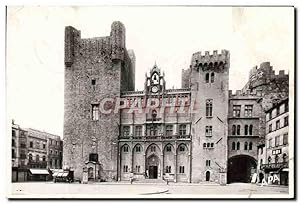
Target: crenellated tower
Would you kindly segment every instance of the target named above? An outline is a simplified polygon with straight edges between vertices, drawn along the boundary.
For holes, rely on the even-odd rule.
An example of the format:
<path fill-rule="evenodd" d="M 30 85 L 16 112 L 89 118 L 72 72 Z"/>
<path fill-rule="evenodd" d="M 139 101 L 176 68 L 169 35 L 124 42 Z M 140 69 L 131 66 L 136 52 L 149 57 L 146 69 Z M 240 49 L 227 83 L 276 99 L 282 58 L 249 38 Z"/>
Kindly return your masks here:
<path fill-rule="evenodd" d="M 190 84 L 191 92 L 192 114 L 192 168 L 192 182 L 199 182 L 212 181 L 226 184 L 227 148 L 227 128 L 228 106 L 229 66 L 230 68 L 230 55 L 228 50 L 222 50 L 221 52 L 215 51 L 211 54 L 207 51 L 203 54 L 200 52 L 194 53 L 192 57 L 190 69 Z"/>

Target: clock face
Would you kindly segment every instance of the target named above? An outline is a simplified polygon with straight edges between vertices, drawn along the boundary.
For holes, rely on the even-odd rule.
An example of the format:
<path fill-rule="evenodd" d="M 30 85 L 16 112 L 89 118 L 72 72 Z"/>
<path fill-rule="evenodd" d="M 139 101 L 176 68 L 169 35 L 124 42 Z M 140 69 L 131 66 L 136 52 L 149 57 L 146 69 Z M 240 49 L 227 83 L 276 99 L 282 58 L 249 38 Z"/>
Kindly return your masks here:
<path fill-rule="evenodd" d="M 153 86 L 151 89 L 151 90 L 153 93 L 157 93 L 158 91 L 158 87 L 157 86 Z"/>

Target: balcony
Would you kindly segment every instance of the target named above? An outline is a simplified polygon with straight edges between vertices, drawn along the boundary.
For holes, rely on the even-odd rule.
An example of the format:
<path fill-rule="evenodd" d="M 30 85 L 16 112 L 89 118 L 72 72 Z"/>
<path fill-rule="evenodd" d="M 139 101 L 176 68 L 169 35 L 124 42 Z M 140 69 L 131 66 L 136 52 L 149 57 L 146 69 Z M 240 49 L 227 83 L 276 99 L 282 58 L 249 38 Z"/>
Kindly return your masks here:
<path fill-rule="evenodd" d="M 175 140 L 191 140 L 191 135 L 151 135 L 152 136 L 148 135 L 144 136 L 119 136 L 119 140 L 122 141 L 133 141 L 131 140 L 140 141 L 158 141 Z"/>
<path fill-rule="evenodd" d="M 262 164 L 260 167 L 261 170 L 275 170 L 283 168 L 288 168 L 288 162 L 282 162 L 280 163 L 276 163 Z"/>

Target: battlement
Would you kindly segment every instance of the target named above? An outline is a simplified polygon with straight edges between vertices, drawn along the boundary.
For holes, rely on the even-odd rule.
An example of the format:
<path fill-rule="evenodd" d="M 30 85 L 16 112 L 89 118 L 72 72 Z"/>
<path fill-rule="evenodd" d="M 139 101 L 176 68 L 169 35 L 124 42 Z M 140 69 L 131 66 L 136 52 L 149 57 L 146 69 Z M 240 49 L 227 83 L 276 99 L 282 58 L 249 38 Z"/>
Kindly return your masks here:
<path fill-rule="evenodd" d="M 228 64 L 229 65 L 230 60 L 230 56 L 229 51 L 225 50 L 221 50 L 221 52 L 216 50 L 215 49 L 212 53 L 208 51 L 202 52 L 197 52 L 193 54 L 191 62 L 191 67 L 214 67 L 212 66 L 216 67 L 220 65 Z"/>
<path fill-rule="evenodd" d="M 280 70 L 278 74 L 275 73 L 275 70 L 273 70 L 273 66 L 271 66 L 270 62 L 262 62 L 259 67 L 257 66 L 255 66 L 250 70 L 249 75 L 249 79 L 255 75 L 259 75 L 258 74 L 267 76 L 271 79 L 277 78 L 275 79 L 281 78 L 288 77 L 288 74 L 285 74 L 285 70 Z"/>

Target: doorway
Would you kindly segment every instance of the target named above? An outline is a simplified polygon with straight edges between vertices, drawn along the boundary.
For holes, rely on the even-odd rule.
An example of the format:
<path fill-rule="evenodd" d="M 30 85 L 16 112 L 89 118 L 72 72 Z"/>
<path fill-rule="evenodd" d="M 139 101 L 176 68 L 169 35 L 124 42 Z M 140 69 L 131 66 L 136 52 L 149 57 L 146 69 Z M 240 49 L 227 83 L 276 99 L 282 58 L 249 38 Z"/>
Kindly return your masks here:
<path fill-rule="evenodd" d="M 158 167 L 156 166 L 149 166 L 149 179 L 157 179 L 158 173 L 157 175 L 158 171 Z"/>
<path fill-rule="evenodd" d="M 210 172 L 208 170 L 206 173 L 206 181 L 210 181 Z"/>

